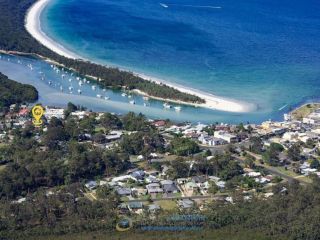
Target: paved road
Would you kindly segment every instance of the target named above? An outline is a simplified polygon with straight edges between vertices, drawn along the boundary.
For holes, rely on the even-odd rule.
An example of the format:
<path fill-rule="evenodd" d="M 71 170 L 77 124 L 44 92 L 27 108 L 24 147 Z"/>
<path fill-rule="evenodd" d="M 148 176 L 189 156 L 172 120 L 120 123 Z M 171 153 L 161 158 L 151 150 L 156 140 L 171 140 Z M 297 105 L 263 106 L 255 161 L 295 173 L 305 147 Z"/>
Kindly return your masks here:
<path fill-rule="evenodd" d="M 298 178 L 287 175 L 279 171 L 277 168 L 263 164 L 259 163 L 259 161 L 257 161 L 256 160 L 255 165 L 262 167 L 266 169 L 272 174 L 280 177 L 287 180 L 287 181 L 291 181 L 296 180 L 303 184 L 309 183 L 302 179 Z M 247 152 L 247 153 L 254 157 L 258 160 L 261 160 L 262 158 L 261 156 L 248 151 Z M 244 161 L 244 158 L 242 158 L 236 155 L 233 155 L 233 157 L 240 161 Z"/>

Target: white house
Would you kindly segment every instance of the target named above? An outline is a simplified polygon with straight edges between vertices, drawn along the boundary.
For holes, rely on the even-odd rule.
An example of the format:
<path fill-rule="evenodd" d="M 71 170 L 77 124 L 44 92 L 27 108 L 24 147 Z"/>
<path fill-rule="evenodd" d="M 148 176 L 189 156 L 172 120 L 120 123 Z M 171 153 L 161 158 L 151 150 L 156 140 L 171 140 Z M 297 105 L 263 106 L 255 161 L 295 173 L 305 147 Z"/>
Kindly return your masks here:
<path fill-rule="evenodd" d="M 47 119 L 49 120 L 54 117 L 58 118 L 59 119 L 64 119 L 64 109 L 60 108 L 52 108 L 46 107 L 45 110 L 44 114 Z"/>

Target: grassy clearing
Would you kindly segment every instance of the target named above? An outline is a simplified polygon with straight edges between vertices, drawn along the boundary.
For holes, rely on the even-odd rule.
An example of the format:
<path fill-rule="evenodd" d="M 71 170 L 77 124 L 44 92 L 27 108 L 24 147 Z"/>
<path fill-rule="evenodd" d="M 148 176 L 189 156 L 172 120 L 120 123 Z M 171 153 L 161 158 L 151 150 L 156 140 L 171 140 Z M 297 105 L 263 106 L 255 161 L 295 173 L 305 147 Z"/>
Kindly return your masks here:
<path fill-rule="evenodd" d="M 320 103 L 309 103 L 311 104 L 306 104 L 292 111 L 291 114 L 294 119 L 300 120 L 304 117 L 305 117 L 317 109 L 320 108 Z"/>
<path fill-rule="evenodd" d="M 177 208 L 177 206 L 176 201 L 172 200 L 159 200 L 161 201 L 156 201 L 157 204 L 164 210 L 173 210 Z"/>
<path fill-rule="evenodd" d="M 275 169 L 276 169 L 281 173 L 291 177 L 297 177 L 300 175 L 290 170 L 287 170 L 283 167 L 275 167 Z"/>
<path fill-rule="evenodd" d="M 6 167 L 6 165 L 0 165 L 0 172 L 4 170 Z"/>
<path fill-rule="evenodd" d="M 301 181 L 308 183 L 312 183 L 312 179 L 310 177 L 301 175 L 301 176 L 296 177 L 297 181 L 299 179 Z"/>
<path fill-rule="evenodd" d="M 95 133 L 104 132 L 106 131 L 106 128 L 102 127 L 96 127 L 95 129 Z"/>

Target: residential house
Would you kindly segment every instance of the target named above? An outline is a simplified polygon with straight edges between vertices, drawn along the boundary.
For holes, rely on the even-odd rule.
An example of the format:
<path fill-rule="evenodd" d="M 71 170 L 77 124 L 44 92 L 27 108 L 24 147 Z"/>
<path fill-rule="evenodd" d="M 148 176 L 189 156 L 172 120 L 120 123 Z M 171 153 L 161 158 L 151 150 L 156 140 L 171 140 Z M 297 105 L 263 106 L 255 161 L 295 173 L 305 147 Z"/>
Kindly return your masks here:
<path fill-rule="evenodd" d="M 192 192 L 197 190 L 198 189 L 198 185 L 195 183 L 191 181 L 189 182 L 188 182 L 184 185 L 186 190 L 188 191 L 192 191 Z"/>
<path fill-rule="evenodd" d="M 65 114 L 64 113 L 65 110 L 61 108 L 54 108 L 46 107 L 45 110 L 44 114 L 47 119 L 48 120 L 52 120 L 50 119 L 54 117 L 60 119 L 64 119 Z"/>
<path fill-rule="evenodd" d="M 86 188 L 90 190 L 90 191 L 95 189 L 95 187 L 96 189 L 98 185 L 96 181 L 90 181 L 86 183 L 85 186 Z"/>
<path fill-rule="evenodd" d="M 157 120 L 159 121 L 155 121 L 154 120 L 153 125 L 158 128 L 162 128 L 165 127 L 166 123 L 164 120 Z"/>
<path fill-rule="evenodd" d="M 145 172 L 142 170 L 136 170 L 138 171 L 133 171 L 135 172 L 131 173 L 131 177 L 135 179 L 137 180 L 135 181 L 143 181 L 145 176 Z"/>
<path fill-rule="evenodd" d="M 224 140 L 229 143 L 235 143 L 239 141 L 237 136 L 231 134 L 227 132 L 221 131 L 215 131 L 214 136 L 214 137 L 223 139 Z"/>
<path fill-rule="evenodd" d="M 188 179 L 186 178 L 178 178 L 177 181 L 178 184 L 181 185 L 182 185 L 188 182 Z"/>
<path fill-rule="evenodd" d="M 149 175 L 149 176 L 145 178 L 145 182 L 148 183 L 158 183 L 160 180 L 156 177 L 152 175 Z"/>
<path fill-rule="evenodd" d="M 148 211 L 151 213 L 154 213 L 162 209 L 161 208 L 158 204 L 152 204 L 147 206 L 148 207 Z"/>
<path fill-rule="evenodd" d="M 143 207 L 143 203 L 141 202 L 129 202 L 127 205 L 129 210 L 132 212 L 139 213 L 137 214 L 142 213 Z"/>
<path fill-rule="evenodd" d="M 147 194 L 148 192 L 148 190 L 144 188 L 132 188 L 132 195 L 139 196 L 137 197 L 142 196 L 143 196 Z"/>
<path fill-rule="evenodd" d="M 226 141 L 221 138 L 214 137 L 210 136 L 206 136 L 203 134 L 202 133 L 198 139 L 201 143 L 205 145 L 212 146 L 222 145 L 227 143 L 227 141 Z"/>
<path fill-rule="evenodd" d="M 192 183 L 193 181 L 196 185 L 197 184 L 198 187 L 202 187 L 201 186 L 205 181 L 206 183 L 206 180 L 204 176 L 195 176 L 193 177 L 192 178 Z"/>
<path fill-rule="evenodd" d="M 123 132 L 121 131 L 112 131 L 107 135 L 105 137 L 107 141 L 115 141 L 120 139 L 123 134 Z"/>
<path fill-rule="evenodd" d="M 120 196 L 130 196 L 131 194 L 131 190 L 130 188 L 118 187 L 116 189 L 116 193 Z"/>
<path fill-rule="evenodd" d="M 146 184 L 146 188 L 149 194 L 152 194 L 163 193 L 163 189 L 161 188 L 159 183 L 151 183 L 147 185 Z"/>

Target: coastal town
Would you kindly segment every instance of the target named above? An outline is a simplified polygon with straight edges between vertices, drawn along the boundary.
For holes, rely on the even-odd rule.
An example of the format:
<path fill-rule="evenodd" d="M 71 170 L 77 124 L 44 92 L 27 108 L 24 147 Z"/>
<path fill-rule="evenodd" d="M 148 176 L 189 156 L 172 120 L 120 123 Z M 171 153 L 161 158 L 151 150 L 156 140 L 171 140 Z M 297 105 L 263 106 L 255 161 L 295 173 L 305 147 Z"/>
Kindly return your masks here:
<path fill-rule="evenodd" d="M 274 189 L 279 183 L 296 181 L 303 185 L 311 183 L 314 177 L 320 177 L 319 147 L 320 129 L 320 104 L 306 104 L 296 110 L 284 115 L 284 121 L 266 121 L 260 124 L 243 124 L 235 125 L 216 123 L 211 125 L 183 123 L 174 123 L 167 120 L 153 120 L 130 113 L 126 116 L 117 116 L 113 114 L 92 112 L 69 103 L 67 109 L 46 106 L 44 116 L 45 124 L 39 129 L 32 130 L 31 106 L 13 104 L 0 115 L 0 150 L 16 141 L 18 131 L 22 132 L 29 131 L 29 138 L 35 138 L 43 152 L 51 146 L 46 143 L 54 140 L 57 145 L 61 147 L 67 142 L 49 130 L 61 124 L 68 125 L 67 120 L 78 126 L 91 125 L 83 127 L 75 137 L 78 144 L 84 144 L 104 152 L 121 151 L 126 153 L 126 159 L 120 159 L 126 162 L 126 167 L 117 174 L 106 170 L 102 173 L 82 178 L 78 196 L 94 201 L 112 193 L 117 196 L 117 210 L 119 215 L 137 215 L 167 211 L 192 211 L 206 208 L 213 200 L 233 204 L 239 196 L 247 201 L 254 197 L 266 199 L 272 197 Z M 134 126 L 124 128 L 119 119 L 127 118 L 129 114 L 134 119 L 133 125 L 146 124 L 139 130 Z M 33 198 L 31 193 L 24 196 L 16 196 L 11 204 L 20 204 Z M 5 155 L 1 155 L 0 171 L 4 171 L 8 162 Z M 158 136 L 143 135 L 147 126 Z M 53 187 L 46 190 L 48 196 L 56 194 L 57 188 Z M 48 140 L 48 135 L 53 139 Z M 287 191 L 284 187 L 281 191 Z"/>
<path fill-rule="evenodd" d="M 0 0 L 0 240 L 173 240 L 320 240 L 320 234 L 320 48 L 320 4 L 316 0 L 264 1 L 181 1 L 173 0 L 169 2 L 121 0 L 73 1 L 69 0 Z"/>

